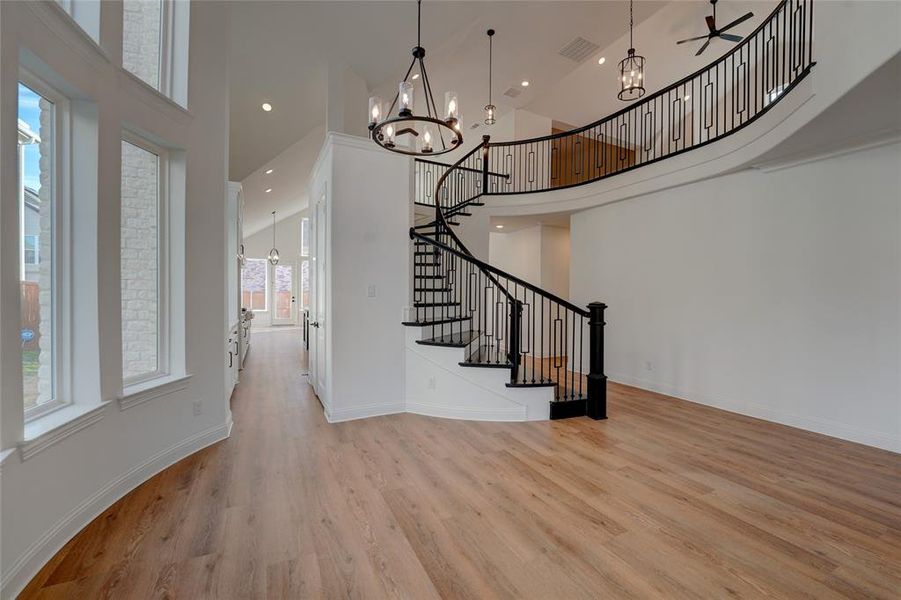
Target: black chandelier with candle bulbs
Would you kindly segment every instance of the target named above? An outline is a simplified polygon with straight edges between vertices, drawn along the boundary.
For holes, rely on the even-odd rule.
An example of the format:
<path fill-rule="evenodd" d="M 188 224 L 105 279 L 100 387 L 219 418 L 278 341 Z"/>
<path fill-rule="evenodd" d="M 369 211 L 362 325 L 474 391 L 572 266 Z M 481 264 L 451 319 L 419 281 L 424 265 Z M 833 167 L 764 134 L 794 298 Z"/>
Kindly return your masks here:
<path fill-rule="evenodd" d="M 421 44 L 421 0 L 417 0 L 417 43 L 412 52 L 413 58 L 390 107 L 385 111 L 381 99 L 377 97 L 370 97 L 368 119 L 372 139 L 380 146 L 391 151 L 409 155 L 437 155 L 452 151 L 463 143 L 457 94 L 451 91 L 445 93 L 444 113 L 439 113 L 435 103 L 424 62 L 425 50 Z M 414 86 L 412 81 L 420 77 L 422 91 L 425 98 L 426 112 L 418 115 L 414 113 Z M 413 72 L 418 64 L 418 73 Z"/>

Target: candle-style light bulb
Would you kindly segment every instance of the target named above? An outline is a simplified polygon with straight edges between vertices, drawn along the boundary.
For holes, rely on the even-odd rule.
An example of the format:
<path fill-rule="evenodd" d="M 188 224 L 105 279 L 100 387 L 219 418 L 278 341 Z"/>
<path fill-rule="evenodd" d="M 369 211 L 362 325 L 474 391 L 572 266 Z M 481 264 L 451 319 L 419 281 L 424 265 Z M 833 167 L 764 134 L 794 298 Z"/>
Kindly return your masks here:
<path fill-rule="evenodd" d="M 407 81 L 404 81 L 399 84 L 398 100 L 399 110 L 399 116 L 411 116 L 413 109 L 413 84 Z"/>
<path fill-rule="evenodd" d="M 370 129 L 372 128 L 381 120 L 382 110 L 382 101 L 380 97 L 374 96 L 369 98 L 369 112 L 368 116 Z"/>

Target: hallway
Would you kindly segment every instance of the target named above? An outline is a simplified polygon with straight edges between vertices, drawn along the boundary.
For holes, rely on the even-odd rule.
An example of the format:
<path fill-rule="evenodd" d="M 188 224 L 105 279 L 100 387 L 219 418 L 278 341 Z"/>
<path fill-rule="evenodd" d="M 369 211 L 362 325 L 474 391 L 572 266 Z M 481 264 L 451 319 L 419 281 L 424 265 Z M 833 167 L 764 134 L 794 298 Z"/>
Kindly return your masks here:
<path fill-rule="evenodd" d="M 462 422 L 403 414 L 330 425 L 296 364 L 303 340 L 296 329 L 255 336 L 245 372 L 232 400 L 234 427 L 230 439 L 203 450 L 154 477 L 107 510 L 59 552 L 24 591 L 22 598 L 435 598 L 762 597 L 891 597 L 901 584 L 901 466 L 897 455 L 618 385 L 610 384 L 610 419 L 520 423 Z"/>

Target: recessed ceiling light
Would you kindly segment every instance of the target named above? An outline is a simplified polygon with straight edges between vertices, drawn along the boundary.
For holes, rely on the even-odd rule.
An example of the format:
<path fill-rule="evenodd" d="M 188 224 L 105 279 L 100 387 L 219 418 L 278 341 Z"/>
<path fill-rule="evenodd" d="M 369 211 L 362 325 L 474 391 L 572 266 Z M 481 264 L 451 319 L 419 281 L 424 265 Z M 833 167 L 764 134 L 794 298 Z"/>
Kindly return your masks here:
<path fill-rule="evenodd" d="M 495 226 L 497 230 L 498 229 L 503 229 L 505 225 L 499 224 Z"/>
<path fill-rule="evenodd" d="M 266 102 L 261 105 L 261 107 L 264 111 L 268 112 L 272 111 L 272 106 L 270 103 Z"/>
<path fill-rule="evenodd" d="M 530 85 L 530 81 L 528 80 L 524 80 L 521 82 L 521 86 L 523 87 L 527 87 Z"/>
<path fill-rule="evenodd" d="M 269 169 L 265 171 L 265 175 L 266 173 L 267 175 L 273 173 L 273 169 Z"/>
<path fill-rule="evenodd" d="M 606 58 L 602 56 L 598 59 L 598 63 L 599 65 L 603 65 L 606 61 Z"/>
<path fill-rule="evenodd" d="M 419 78 L 419 73 L 415 73 L 414 75 L 413 73 L 412 79 L 415 80 Z"/>
<path fill-rule="evenodd" d="M 272 188 L 269 188 L 265 190 L 265 193 L 270 193 L 272 190 Z"/>
<path fill-rule="evenodd" d="M 684 101 L 689 101 L 691 97 L 690 94 L 685 96 L 684 97 Z"/>

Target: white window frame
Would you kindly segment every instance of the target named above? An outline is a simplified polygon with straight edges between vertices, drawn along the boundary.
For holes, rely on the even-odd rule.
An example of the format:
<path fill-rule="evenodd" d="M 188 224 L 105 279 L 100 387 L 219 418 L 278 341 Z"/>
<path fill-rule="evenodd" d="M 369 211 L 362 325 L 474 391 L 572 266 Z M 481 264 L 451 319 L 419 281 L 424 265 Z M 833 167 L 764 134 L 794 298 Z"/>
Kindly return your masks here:
<path fill-rule="evenodd" d="M 123 70 L 135 78 L 168 98 L 173 99 L 173 91 L 174 85 L 173 78 L 176 71 L 174 61 L 177 53 L 175 47 L 175 9 L 173 0 L 152 0 L 160 2 L 160 25 L 159 46 L 158 81 L 157 86 L 153 86 L 125 67 L 124 62 L 122 66 Z M 123 33 L 125 28 L 123 11 Z M 147 0 L 132 0 L 136 1 L 149 1 Z"/>
<path fill-rule="evenodd" d="M 123 389 L 167 377 L 171 374 L 170 329 L 171 320 L 170 307 L 170 278 L 171 270 L 170 261 L 171 251 L 169 245 L 169 171 L 170 163 L 168 150 L 128 130 L 122 130 L 121 141 L 156 155 L 158 162 L 158 183 L 157 228 L 158 233 L 157 300 L 157 370 L 126 378 L 123 371 Z M 120 321 L 122 318 L 122 311 L 120 303 Z M 120 257 L 120 278 L 122 270 Z M 124 357 L 124 347 L 120 353 Z M 122 227 L 120 218 L 120 233 Z"/>
<path fill-rule="evenodd" d="M 247 310 L 258 312 L 268 312 L 270 307 L 270 286 L 271 276 L 270 269 L 271 265 L 267 259 L 247 258 L 245 262 L 249 263 L 252 261 L 262 261 L 264 265 L 265 280 L 264 281 L 264 309 L 255 309 L 251 307 L 247 307 Z M 242 300 L 244 290 L 242 285 Z"/>
<path fill-rule="evenodd" d="M 52 381 L 53 397 L 49 401 L 24 411 L 24 422 L 28 423 L 71 404 L 73 400 L 72 396 L 71 343 L 72 320 L 71 301 L 71 227 L 70 118 L 70 103 L 67 97 L 27 70 L 20 67 L 17 81 L 54 104 L 53 133 L 53 153 L 51 159 L 51 180 L 52 221 L 50 235 L 52 280 L 51 284 L 52 324 Z M 24 252 L 23 245 L 19 244 L 20 251 Z M 24 260 L 24 256 L 20 256 L 18 261 Z"/>

